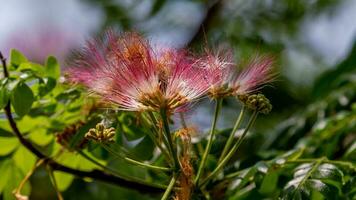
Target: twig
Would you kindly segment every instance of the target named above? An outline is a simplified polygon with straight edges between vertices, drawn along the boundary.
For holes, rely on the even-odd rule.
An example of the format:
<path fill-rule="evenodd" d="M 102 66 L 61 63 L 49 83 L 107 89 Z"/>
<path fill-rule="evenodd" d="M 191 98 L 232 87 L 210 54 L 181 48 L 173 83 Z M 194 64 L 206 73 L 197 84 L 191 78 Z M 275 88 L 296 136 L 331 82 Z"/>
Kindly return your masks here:
<path fill-rule="evenodd" d="M 18 187 L 14 192 L 14 195 L 17 196 L 21 196 L 21 191 L 25 184 L 33 174 L 37 168 L 43 164 L 45 160 L 41 159 L 37 161 L 32 169 L 28 172 L 24 178 L 20 183 Z"/>
<path fill-rule="evenodd" d="M 59 191 L 57 183 L 55 177 L 53 173 L 53 170 L 49 167 L 48 166 L 46 167 L 51 181 L 54 188 L 56 192 L 58 200 L 63 200 L 63 198 L 61 192 Z"/>

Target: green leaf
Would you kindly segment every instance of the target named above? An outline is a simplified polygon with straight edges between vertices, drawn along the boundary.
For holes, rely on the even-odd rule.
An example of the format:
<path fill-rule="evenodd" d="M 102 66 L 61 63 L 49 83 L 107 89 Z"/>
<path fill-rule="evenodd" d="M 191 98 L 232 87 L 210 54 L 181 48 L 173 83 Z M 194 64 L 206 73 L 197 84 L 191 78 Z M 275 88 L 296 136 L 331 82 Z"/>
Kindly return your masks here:
<path fill-rule="evenodd" d="M 154 145 L 151 139 L 147 136 L 146 135 L 131 151 L 131 152 L 134 156 L 140 160 L 149 160 L 151 157 L 152 159 L 153 153 Z"/>
<path fill-rule="evenodd" d="M 343 172 L 340 170 L 334 165 L 325 163 L 325 164 L 320 165 L 311 176 L 314 179 L 318 179 L 323 181 L 324 182 L 334 186 L 341 190 L 341 187 L 344 181 L 343 180 Z"/>
<path fill-rule="evenodd" d="M 69 167 L 76 168 L 83 170 L 89 171 L 95 169 L 96 165 L 92 163 L 80 155 L 69 152 L 63 152 L 59 158 L 58 157 L 58 162 Z M 58 183 L 58 188 L 61 192 L 65 190 L 69 187 L 72 182 L 74 178 L 74 176 L 67 173 L 60 172 L 58 171 L 54 171 L 54 175 L 57 185 Z M 99 162 L 104 164 L 104 163 L 98 160 L 97 161 Z"/>
<path fill-rule="evenodd" d="M 11 169 L 9 173 L 10 177 L 7 182 L 5 187 L 3 193 L 4 200 L 14 200 L 14 196 L 13 193 L 14 189 L 16 189 L 25 176 L 20 169 L 18 169 L 11 161 Z M 24 195 L 29 195 L 31 190 L 31 186 L 29 182 L 26 182 L 24 186 L 21 191 L 21 194 Z"/>
<path fill-rule="evenodd" d="M 19 145 L 19 142 L 17 138 L 13 137 L 0 137 L 0 156 L 4 156 L 9 154 L 15 150 Z"/>
<path fill-rule="evenodd" d="M 8 87 L 1 86 L 0 89 L 0 109 L 3 109 L 7 104 L 9 100 L 10 96 L 10 94 L 7 88 Z"/>
<path fill-rule="evenodd" d="M 16 67 L 18 67 L 21 63 L 28 62 L 27 58 L 20 52 L 18 50 L 14 49 L 12 49 L 10 53 L 10 64 Z"/>
<path fill-rule="evenodd" d="M 29 137 L 31 141 L 32 141 L 38 145 L 41 146 L 45 146 L 49 144 L 54 138 L 53 134 L 47 134 L 47 130 L 43 128 L 41 129 L 36 129 L 30 133 Z"/>
<path fill-rule="evenodd" d="M 36 117 L 31 117 L 27 115 L 27 116 L 22 117 L 20 120 L 17 120 L 17 124 L 21 131 L 21 132 L 25 133 L 35 131 L 42 128 L 46 128 L 50 126 L 50 122 L 48 118 L 44 116 Z"/>
<path fill-rule="evenodd" d="M 243 187 L 249 182 L 251 177 L 252 177 L 256 174 L 257 170 L 256 166 L 254 166 L 252 167 L 242 171 L 241 174 L 239 174 L 232 183 L 231 188 L 231 190 L 238 191 Z"/>
<path fill-rule="evenodd" d="M 330 200 L 337 199 L 338 190 L 337 192 L 336 188 L 330 186 L 326 184 L 320 180 L 312 179 L 310 179 L 305 182 L 305 188 L 309 190 L 311 190 L 309 193 L 312 194 L 312 189 L 313 190 L 317 191 L 321 194 L 327 199 L 332 199 Z"/>
<path fill-rule="evenodd" d="M 74 178 L 74 176 L 67 173 L 56 171 L 54 171 L 54 174 L 55 180 L 57 184 L 58 189 L 61 191 L 65 191 L 71 184 Z"/>
<path fill-rule="evenodd" d="M 56 58 L 52 56 L 49 56 L 47 59 L 45 66 L 47 76 L 55 79 L 55 80 L 59 78 L 60 76 L 60 67 L 58 62 Z"/>
<path fill-rule="evenodd" d="M 16 151 L 13 156 L 13 158 L 14 162 L 19 169 L 24 173 L 22 174 L 27 174 L 33 167 L 34 166 L 36 161 L 36 157 L 28 150 L 25 147 L 21 146 L 16 150 Z"/>
<path fill-rule="evenodd" d="M 0 161 L 0 170 L 1 174 L 0 183 L 0 192 L 1 194 L 6 185 L 10 177 L 11 165 L 11 160 L 9 159 L 5 159 L 7 160 Z"/>
<path fill-rule="evenodd" d="M 356 197 L 356 178 L 355 176 L 351 178 L 350 179 L 347 183 L 346 183 L 344 188 L 343 189 L 343 193 L 346 197 L 346 195 L 350 197 L 351 200 L 352 198 Z"/>
<path fill-rule="evenodd" d="M 55 88 L 56 84 L 56 79 L 49 77 L 47 78 L 42 79 L 43 81 L 43 85 L 42 83 L 39 87 L 39 94 L 40 96 L 44 96 L 50 92 Z"/>
<path fill-rule="evenodd" d="M 347 159 L 354 160 L 355 162 L 356 158 L 356 141 L 354 141 L 350 146 L 345 153 L 343 157 Z"/>
<path fill-rule="evenodd" d="M 25 115 L 29 112 L 34 101 L 34 96 L 32 90 L 27 85 L 27 84 L 20 82 L 15 88 L 12 92 L 11 101 L 17 115 L 21 117 Z"/>
<path fill-rule="evenodd" d="M 45 70 L 43 66 L 39 64 L 35 63 L 27 62 L 23 62 L 25 63 L 21 63 L 17 69 L 18 71 L 23 72 L 32 72 L 30 73 L 38 77 L 42 77 L 44 74 L 44 70 Z"/>
<path fill-rule="evenodd" d="M 327 199 L 335 199 L 340 192 L 340 190 L 338 192 L 338 183 L 340 188 L 342 183 L 342 173 L 336 166 L 329 164 L 321 164 L 321 166 L 319 162 L 311 164 L 309 163 L 303 164 L 296 168 L 293 179 L 289 181 L 285 187 L 282 195 L 282 199 L 311 199 L 314 190 L 323 195 Z"/>
<path fill-rule="evenodd" d="M 124 113 L 119 116 L 119 127 L 122 131 L 127 140 L 132 141 L 132 140 L 136 140 L 145 136 L 146 135 L 145 132 L 146 130 L 141 127 L 143 126 L 139 126 L 139 118 L 137 115 L 129 113 L 129 114 Z"/>
<path fill-rule="evenodd" d="M 267 172 L 267 173 L 264 178 L 260 187 L 259 192 L 263 194 L 269 194 L 273 192 L 276 189 L 278 181 L 279 174 L 275 171 L 271 171 L 273 172 Z"/>

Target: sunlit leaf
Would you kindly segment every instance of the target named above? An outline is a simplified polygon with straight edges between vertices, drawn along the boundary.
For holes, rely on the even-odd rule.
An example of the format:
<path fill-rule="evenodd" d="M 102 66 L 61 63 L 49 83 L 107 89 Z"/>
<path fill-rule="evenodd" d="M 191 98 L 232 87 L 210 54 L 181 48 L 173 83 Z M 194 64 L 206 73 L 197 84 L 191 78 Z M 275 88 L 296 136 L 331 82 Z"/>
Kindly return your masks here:
<path fill-rule="evenodd" d="M 24 173 L 22 174 L 26 174 L 33 168 L 36 161 L 36 157 L 28 150 L 25 147 L 21 146 L 14 152 L 13 158 L 14 162 L 19 169 Z"/>
<path fill-rule="evenodd" d="M 21 63 L 28 62 L 27 58 L 20 52 L 18 50 L 14 49 L 12 49 L 10 53 L 10 61 L 11 65 L 16 66 L 14 67 L 18 67 Z"/>
<path fill-rule="evenodd" d="M 35 130 L 31 132 L 29 136 L 30 140 L 34 142 L 36 144 L 40 146 L 45 146 L 49 144 L 54 138 L 54 135 L 52 134 L 47 134 L 47 133 L 46 129 L 35 129 Z"/>
<path fill-rule="evenodd" d="M 0 137 L 0 156 L 8 155 L 9 154 L 15 150 L 19 145 L 20 144 L 17 138 L 13 137 Z"/>
<path fill-rule="evenodd" d="M 11 174 L 10 175 L 11 169 L 11 160 L 7 159 L 5 160 L 0 161 L 0 170 L 1 174 L 0 183 L 0 193 L 2 192 L 6 185 L 9 179 Z"/>
<path fill-rule="evenodd" d="M 58 189 L 61 191 L 65 191 L 71 184 L 74 178 L 74 176 L 70 174 L 58 171 L 56 171 L 55 170 L 54 175 L 57 185 Z"/>
<path fill-rule="evenodd" d="M 56 58 L 52 56 L 49 56 L 47 60 L 45 65 L 46 73 L 47 76 L 52 78 L 56 80 L 57 79 L 59 78 L 60 74 L 60 67 L 58 62 Z"/>

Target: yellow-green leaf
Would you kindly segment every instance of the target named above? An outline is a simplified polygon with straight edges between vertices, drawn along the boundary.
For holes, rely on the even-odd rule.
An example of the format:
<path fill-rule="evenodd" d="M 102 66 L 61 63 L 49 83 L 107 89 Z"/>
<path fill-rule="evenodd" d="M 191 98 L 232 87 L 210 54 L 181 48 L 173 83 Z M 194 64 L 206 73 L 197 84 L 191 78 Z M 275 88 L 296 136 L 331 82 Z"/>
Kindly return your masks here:
<path fill-rule="evenodd" d="M 60 68 L 59 64 L 56 59 L 55 57 L 51 56 L 49 56 L 46 62 L 46 63 L 45 67 L 47 76 L 52 78 L 57 79 L 60 77 Z"/>
<path fill-rule="evenodd" d="M 18 50 L 14 49 L 12 49 L 10 53 L 10 61 L 11 65 L 14 65 L 16 67 L 20 65 L 21 63 L 28 62 L 27 58 L 20 52 Z"/>
<path fill-rule="evenodd" d="M 71 184 L 74 178 L 74 176 L 63 172 L 55 171 L 54 174 L 55 180 L 57 184 L 58 189 L 61 191 L 65 191 Z"/>
<path fill-rule="evenodd" d="M 0 156 L 8 155 L 9 154 L 15 150 L 19 145 L 19 142 L 17 138 L 13 137 L 0 137 Z"/>
<path fill-rule="evenodd" d="M 26 174 L 32 169 L 35 164 L 36 160 L 36 157 L 29 151 L 24 147 L 22 146 L 20 146 L 15 152 L 13 156 L 13 159 L 17 167 L 25 174 Z"/>

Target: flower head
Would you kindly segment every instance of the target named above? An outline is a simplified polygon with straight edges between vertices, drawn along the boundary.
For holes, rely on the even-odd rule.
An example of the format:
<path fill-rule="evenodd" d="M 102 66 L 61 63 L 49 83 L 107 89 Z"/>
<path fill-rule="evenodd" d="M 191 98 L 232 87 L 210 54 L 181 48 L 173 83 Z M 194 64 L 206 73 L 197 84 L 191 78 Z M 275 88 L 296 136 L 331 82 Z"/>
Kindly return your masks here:
<path fill-rule="evenodd" d="M 84 49 L 74 61 L 72 66 L 68 70 L 69 77 L 71 81 L 83 84 L 96 94 L 113 103 L 118 105 L 120 110 L 137 111 L 151 110 L 156 111 L 162 109 L 172 112 L 177 111 L 193 101 L 198 99 L 208 91 L 208 86 L 201 68 L 195 66 L 194 59 L 191 59 L 187 54 L 170 49 L 165 50 L 164 53 L 159 54 L 153 50 L 149 42 L 136 33 L 127 33 L 120 36 L 111 31 L 100 41 L 90 41 Z"/>
<path fill-rule="evenodd" d="M 233 61 L 232 51 L 220 51 L 216 54 L 207 51 L 206 55 L 202 58 L 198 60 L 198 64 L 204 68 L 209 85 L 209 96 L 213 98 L 225 97 L 231 95 L 231 91 L 229 87 L 228 87 L 232 77 L 232 75 L 236 74 L 236 66 Z"/>
<path fill-rule="evenodd" d="M 275 75 L 272 71 L 273 60 L 271 57 L 263 56 L 258 56 L 252 59 L 248 65 L 242 72 L 238 74 L 231 80 L 230 85 L 234 92 L 234 95 L 240 95 L 249 94 L 254 92 L 260 89 L 266 84 L 272 82 L 274 79 Z"/>

